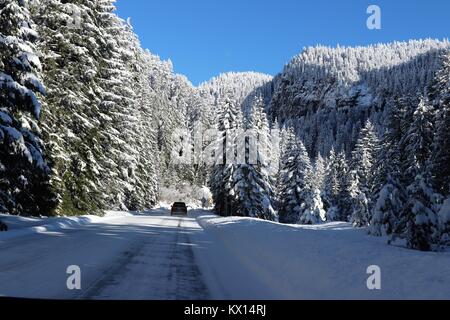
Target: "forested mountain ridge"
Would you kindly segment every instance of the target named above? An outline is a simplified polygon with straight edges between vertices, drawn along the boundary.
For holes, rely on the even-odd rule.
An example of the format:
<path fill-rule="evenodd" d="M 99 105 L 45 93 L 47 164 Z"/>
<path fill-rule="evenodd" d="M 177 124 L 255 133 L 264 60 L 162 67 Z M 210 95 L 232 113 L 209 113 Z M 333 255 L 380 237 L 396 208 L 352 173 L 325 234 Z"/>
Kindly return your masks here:
<path fill-rule="evenodd" d="M 261 95 L 265 98 L 265 102 L 269 104 L 273 90 L 273 77 L 268 75 L 254 72 L 242 72 L 238 73 L 234 72 L 230 72 L 221 75 L 201 84 L 198 89 L 202 97 L 208 105 L 217 105 L 220 99 L 228 98 L 232 99 L 246 111 L 250 106 L 252 98 L 257 95 Z"/>
<path fill-rule="evenodd" d="M 320 46 L 306 49 L 292 60 L 274 80 L 274 94 L 268 110 L 271 117 L 296 128 L 297 132 L 312 156 L 329 153 L 333 147 L 337 149 L 345 148 L 346 155 L 350 155 L 360 131 L 367 119 L 371 120 L 379 134 L 383 134 L 389 107 L 396 99 L 405 98 L 416 100 L 424 93 L 434 80 L 435 74 L 440 67 L 443 52 L 450 47 L 450 42 L 427 39 L 376 45 L 365 47 L 342 47 L 332 48 Z"/>

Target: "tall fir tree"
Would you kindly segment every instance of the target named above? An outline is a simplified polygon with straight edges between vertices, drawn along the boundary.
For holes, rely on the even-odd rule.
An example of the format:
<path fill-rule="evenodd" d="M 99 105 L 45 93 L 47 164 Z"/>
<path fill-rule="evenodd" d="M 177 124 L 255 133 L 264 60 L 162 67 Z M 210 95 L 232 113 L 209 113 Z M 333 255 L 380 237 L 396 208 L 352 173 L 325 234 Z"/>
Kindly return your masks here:
<path fill-rule="evenodd" d="M 404 138 L 407 153 L 406 164 L 407 169 L 406 174 L 414 177 L 413 182 L 407 187 L 407 201 L 401 214 L 399 223 L 396 228 L 395 235 L 406 238 L 409 247 L 420 250 L 427 251 L 432 250 L 436 244 L 438 235 L 438 222 L 436 210 L 437 196 L 431 186 L 428 163 L 430 157 L 431 147 L 434 132 L 433 127 L 434 111 L 424 98 L 422 99 L 413 115 L 413 120 Z"/>
<path fill-rule="evenodd" d="M 285 146 L 283 154 L 281 156 L 281 171 L 278 185 L 279 209 L 279 221 L 283 223 L 290 223 L 290 224 L 303 222 L 304 214 L 311 189 L 311 176 L 312 168 L 309 156 L 302 142 L 296 136 L 292 128 L 288 130 L 285 136 L 286 141 L 283 143 Z"/>
<path fill-rule="evenodd" d="M 370 121 L 367 121 L 366 125 L 361 131 L 360 136 L 357 142 L 354 150 L 352 154 L 351 169 L 354 174 L 348 178 L 352 180 L 350 183 L 352 201 L 352 205 L 351 212 L 353 224 L 359 227 L 368 225 L 371 219 L 370 215 L 371 201 L 370 202 L 375 185 L 374 178 L 376 156 L 379 148 L 379 140 L 375 132 L 375 128 Z"/>
<path fill-rule="evenodd" d="M 449 49 L 442 59 L 442 68 L 436 75 L 434 88 L 437 93 L 433 100 L 437 110 L 435 122 L 436 127 L 435 132 L 431 155 L 431 168 L 433 184 L 437 192 L 441 193 L 444 197 L 449 198 L 450 196 L 450 115 L 450 52 Z"/>
<path fill-rule="evenodd" d="M 321 191 L 324 189 L 324 185 L 326 170 L 326 164 L 325 160 L 320 153 L 319 154 L 315 161 L 314 166 L 314 175 L 313 184 L 314 188 Z"/>
<path fill-rule="evenodd" d="M 392 103 L 388 106 L 387 129 L 380 142 L 380 148 L 377 153 L 376 164 L 374 170 L 374 194 L 373 192 L 374 206 L 371 212 L 371 218 L 369 233 L 376 236 L 388 236 L 392 235 L 399 221 L 399 216 L 403 209 L 406 199 L 406 191 L 402 183 L 401 163 L 406 154 L 402 148 L 401 141 L 405 132 L 401 124 L 401 120 L 405 111 L 400 105 Z"/>
<path fill-rule="evenodd" d="M 0 7 L 0 212 L 23 215 L 52 214 L 56 200 L 50 186 L 50 172 L 47 160 L 44 156 L 44 147 L 41 137 L 41 131 L 38 121 L 41 115 L 41 104 L 40 100 L 45 93 L 44 87 L 41 81 L 41 63 L 36 51 L 36 43 L 39 38 L 26 1 L 12 0 L 0 0 Z"/>
<path fill-rule="evenodd" d="M 236 166 L 237 156 L 234 144 L 236 140 L 236 136 L 243 131 L 243 117 L 242 112 L 235 102 L 228 98 L 226 98 L 219 103 L 220 109 L 216 122 L 218 136 L 214 144 L 214 157 L 216 162 L 213 167 L 209 185 L 212 193 L 215 205 L 215 210 L 219 215 L 228 216 L 233 215 L 234 208 L 232 206 L 233 202 L 231 192 L 232 194 L 233 173 Z"/>
<path fill-rule="evenodd" d="M 430 187 L 430 183 L 427 178 L 419 174 L 416 176 L 415 180 L 408 188 L 408 200 L 402 213 L 399 225 L 402 227 L 401 232 L 401 236 L 407 240 L 407 244 L 410 248 L 425 251 L 435 250 L 440 240 L 440 234 L 438 217 L 433 208 L 436 200 L 434 192 Z"/>
<path fill-rule="evenodd" d="M 39 48 L 43 56 L 43 73 L 48 90 L 44 105 L 42 119 L 43 134 L 52 164 L 52 186 L 58 193 L 59 203 L 56 214 L 75 215 L 88 213 L 100 213 L 105 205 L 107 196 L 101 192 L 102 182 L 99 177 L 104 170 L 99 162 L 102 152 L 100 144 L 101 135 L 100 128 L 101 122 L 99 106 L 101 102 L 99 83 L 100 63 L 99 49 L 103 34 L 96 23 L 95 2 L 90 0 L 72 0 L 63 2 L 59 0 L 42 0 L 42 5 L 37 8 L 35 14 L 41 36 Z"/>
<path fill-rule="evenodd" d="M 114 0 L 98 0 L 95 9 L 96 21 L 101 31 L 99 77 L 99 92 L 100 100 L 99 111 L 101 134 L 99 139 L 103 149 L 101 154 L 100 163 L 105 169 L 102 173 L 101 179 L 106 182 L 101 185 L 104 194 L 108 195 L 107 206 L 111 208 L 124 209 L 131 207 L 135 209 L 142 207 L 133 195 L 136 191 L 136 171 L 138 163 L 139 151 L 135 144 L 139 141 L 139 134 L 137 130 L 141 116 L 139 107 L 137 103 L 136 86 L 138 82 L 136 70 L 139 66 L 138 64 L 140 45 L 133 33 L 131 27 L 118 18 L 114 13 Z"/>
<path fill-rule="evenodd" d="M 235 144 L 237 147 L 237 153 L 244 152 L 244 158 L 238 160 L 232 176 L 232 189 L 234 214 L 241 216 L 246 216 L 270 220 L 275 220 L 276 214 L 272 202 L 274 194 L 272 179 L 269 172 L 271 143 L 270 142 L 270 130 L 266 115 L 263 110 L 262 100 L 258 97 L 253 104 L 244 135 L 239 135 L 235 137 Z"/>
<path fill-rule="evenodd" d="M 324 181 L 324 185 L 322 193 L 322 197 L 324 201 L 325 207 L 326 212 L 327 210 L 327 221 L 334 221 L 339 219 L 338 204 L 338 199 L 341 186 L 338 175 L 337 161 L 337 157 L 336 153 L 334 149 L 332 149 L 327 159 L 326 164 L 325 176 Z"/>
<path fill-rule="evenodd" d="M 343 149 L 337 156 L 335 166 L 335 170 L 337 173 L 337 180 L 339 184 L 338 202 L 338 221 L 350 221 L 352 213 L 352 185 L 356 182 L 352 178 L 351 172 L 346 155 L 346 153 Z"/>

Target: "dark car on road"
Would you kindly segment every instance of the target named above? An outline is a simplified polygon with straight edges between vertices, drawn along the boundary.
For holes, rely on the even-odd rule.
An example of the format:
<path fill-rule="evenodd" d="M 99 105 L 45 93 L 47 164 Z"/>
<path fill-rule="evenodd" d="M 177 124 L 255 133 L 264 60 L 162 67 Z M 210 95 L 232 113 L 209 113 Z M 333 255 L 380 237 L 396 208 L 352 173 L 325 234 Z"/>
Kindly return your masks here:
<path fill-rule="evenodd" d="M 172 205 L 171 210 L 171 215 L 175 215 L 175 216 L 179 215 L 186 216 L 188 212 L 188 208 L 186 204 L 183 202 L 176 202 Z"/>

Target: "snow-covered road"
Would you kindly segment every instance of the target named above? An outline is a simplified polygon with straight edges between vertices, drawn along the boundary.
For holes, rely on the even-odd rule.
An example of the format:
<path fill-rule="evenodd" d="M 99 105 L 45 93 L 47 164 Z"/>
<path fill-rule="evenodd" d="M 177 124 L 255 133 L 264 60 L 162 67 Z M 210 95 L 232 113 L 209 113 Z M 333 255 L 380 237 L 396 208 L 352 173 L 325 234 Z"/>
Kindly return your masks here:
<path fill-rule="evenodd" d="M 334 223 L 315 226 L 291 226 L 248 218 L 218 217 L 207 211 L 192 210 L 187 217 L 171 217 L 166 209 L 158 209 L 143 215 L 120 215 L 106 218 L 83 217 L 80 224 L 65 221 L 58 227 L 54 221 L 45 227 L 39 227 L 38 221 L 24 221 L 35 228 L 20 228 L 21 220 L 16 230 L 0 235 L 0 296 L 35 298 L 74 299 L 292 299 L 450 299 L 450 252 L 424 253 L 387 245 L 384 239 L 367 236 L 363 230 L 355 230 L 347 223 Z M 81 290 L 68 291 L 66 268 L 74 264 L 81 268 Z M 367 286 L 367 267 L 377 264 L 381 269 L 381 290 L 369 290 Z M 16 217 L 1 217 L 13 226 Z"/>
<path fill-rule="evenodd" d="M 67 299 L 65 298 L 98 299 L 201 299 L 208 298 L 208 292 L 194 258 L 190 234 L 201 231 L 195 219 L 170 217 L 167 211 L 159 210 L 144 216 L 129 216 L 106 219 L 101 223 L 86 224 L 80 227 L 50 232 L 30 234 L 16 238 L 0 241 L 0 295 L 14 297 Z M 69 291 L 66 285 L 67 277 L 66 270 L 69 265 L 80 266 L 82 290 Z"/>

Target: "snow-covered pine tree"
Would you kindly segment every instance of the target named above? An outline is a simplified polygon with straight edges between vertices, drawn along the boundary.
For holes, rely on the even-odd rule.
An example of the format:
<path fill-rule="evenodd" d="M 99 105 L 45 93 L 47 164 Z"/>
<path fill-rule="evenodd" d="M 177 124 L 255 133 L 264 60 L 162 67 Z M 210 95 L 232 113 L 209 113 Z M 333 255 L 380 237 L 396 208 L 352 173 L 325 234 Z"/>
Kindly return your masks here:
<path fill-rule="evenodd" d="M 138 105 L 136 92 L 138 60 L 140 51 L 140 45 L 133 32 L 130 25 L 127 25 L 113 13 L 115 0 L 97 0 L 95 10 L 96 22 L 101 32 L 99 64 L 98 94 L 101 99 L 99 107 L 100 129 L 99 140 L 103 150 L 99 161 L 104 170 L 100 173 L 100 177 L 103 182 L 101 186 L 103 194 L 107 195 L 106 204 L 108 208 L 124 209 L 131 208 L 135 210 L 143 208 L 136 190 L 136 171 L 139 159 L 139 152 L 137 144 L 139 140 L 138 128 L 140 116 L 140 110 Z"/>
<path fill-rule="evenodd" d="M 436 200 L 436 196 L 434 192 L 430 187 L 430 183 L 428 179 L 420 174 L 415 177 L 415 181 L 407 188 L 408 196 L 408 200 L 402 213 L 399 225 L 402 229 L 396 228 L 403 233 L 399 236 L 407 240 L 407 244 L 410 248 L 425 251 L 429 251 L 435 249 L 440 242 L 440 234 L 438 217 L 434 209 L 434 205 Z"/>
<path fill-rule="evenodd" d="M 352 183 L 348 177 L 348 166 L 344 150 L 338 153 L 337 155 L 333 148 L 327 161 L 326 171 L 322 196 L 325 203 L 325 209 L 327 212 L 327 221 L 347 221 L 349 217 L 351 204 L 351 197 L 349 193 L 349 183 Z"/>
<path fill-rule="evenodd" d="M 350 171 L 346 155 L 346 152 L 343 150 L 337 154 L 335 165 L 335 170 L 337 173 L 337 179 L 339 183 L 338 203 L 339 221 L 350 221 L 352 212 L 352 200 L 351 191 L 353 182 L 351 178 Z"/>
<path fill-rule="evenodd" d="M 225 216 L 229 216 L 234 214 L 232 195 L 233 174 L 236 163 L 236 149 L 234 144 L 236 140 L 236 136 L 243 131 L 243 117 L 241 109 L 237 106 L 235 102 L 228 98 L 219 102 L 219 111 L 216 122 L 218 137 L 214 144 L 214 150 L 216 162 L 213 167 L 209 185 L 212 193 L 215 205 L 215 211 L 220 215 Z"/>
<path fill-rule="evenodd" d="M 101 212 L 106 202 L 101 191 L 103 182 L 98 178 L 105 169 L 98 163 L 103 150 L 99 143 L 101 136 L 100 127 L 101 123 L 99 107 L 101 101 L 99 83 L 100 56 L 99 50 L 103 34 L 96 23 L 95 2 L 91 0 L 42 0 L 34 14 L 41 37 L 39 49 L 43 56 L 43 72 L 47 93 L 41 118 L 44 139 L 50 151 L 49 157 L 52 163 L 52 185 L 58 192 L 60 201 L 56 214 L 72 215 Z"/>
<path fill-rule="evenodd" d="M 237 153 L 244 152 L 244 158 L 240 159 L 235 167 L 232 178 L 234 215 L 245 216 L 269 220 L 275 220 L 276 214 L 272 204 L 273 194 L 273 183 L 269 173 L 270 149 L 271 151 L 270 136 L 270 130 L 266 115 L 263 109 L 264 105 L 261 98 L 259 96 L 254 102 L 246 126 L 246 131 L 244 136 L 236 136 L 234 144 L 237 148 Z M 243 160 L 244 164 L 239 162 Z"/>
<path fill-rule="evenodd" d="M 359 227 L 368 225 L 371 218 L 369 213 L 372 206 L 370 201 L 374 188 L 374 178 L 375 162 L 379 147 L 379 140 L 375 132 L 374 127 L 370 121 L 367 121 L 366 125 L 361 131 L 360 136 L 357 142 L 354 150 L 352 154 L 351 166 L 351 170 L 356 176 L 351 178 L 350 186 L 352 195 L 351 198 L 356 201 L 351 204 L 355 207 L 350 209 L 353 217 L 352 219 L 353 223 Z"/>
<path fill-rule="evenodd" d="M 326 163 L 324 159 L 320 153 L 319 154 L 316 159 L 314 165 L 314 177 L 312 180 L 314 188 L 320 191 L 321 193 L 324 188 L 324 184 L 326 171 Z"/>
<path fill-rule="evenodd" d="M 301 218 L 300 219 L 300 223 L 305 224 L 314 224 L 326 221 L 326 212 L 324 208 L 324 204 L 322 198 L 322 191 L 324 186 L 325 174 L 325 162 L 322 156 L 319 154 L 313 166 L 310 178 L 310 189 L 306 200 L 306 204 L 305 209 Z"/>
<path fill-rule="evenodd" d="M 41 63 L 36 51 L 35 44 L 38 40 L 38 36 L 27 6 L 27 2 L 16 0 L 0 0 L 0 212 L 6 212 L 12 214 L 30 215 L 38 213 L 45 214 L 51 214 L 55 205 L 55 198 L 51 191 L 49 180 L 50 170 L 43 154 L 43 145 L 40 135 L 40 129 L 38 122 L 41 112 L 40 94 L 45 94 L 45 89 L 41 82 Z"/>
<path fill-rule="evenodd" d="M 285 147 L 281 159 L 280 177 L 278 184 L 279 212 L 279 221 L 282 223 L 315 223 L 319 221 L 320 217 L 310 215 L 311 211 L 307 206 L 307 202 L 311 196 L 311 178 L 312 168 L 309 156 L 302 142 L 296 136 L 293 129 L 289 127 L 285 135 L 283 144 Z M 318 213 L 315 209 L 313 212 Z"/>
<path fill-rule="evenodd" d="M 377 154 L 376 164 L 374 170 L 374 206 L 371 212 L 372 219 L 370 223 L 369 233 L 375 236 L 379 236 L 392 235 L 399 221 L 399 217 L 405 203 L 405 189 L 402 183 L 401 161 L 404 156 L 404 152 L 400 143 L 404 134 L 404 129 L 402 126 L 402 120 L 405 109 L 399 104 L 391 103 L 389 107 L 387 121 L 387 130 L 383 136 L 380 143 L 380 147 Z"/>
<path fill-rule="evenodd" d="M 434 103 L 436 107 L 435 132 L 431 155 L 431 165 L 432 179 L 435 190 L 441 194 L 446 198 L 450 198 L 450 112 L 450 50 L 448 50 L 446 54 L 443 56 L 442 67 L 436 76 L 434 87 L 436 94 L 434 98 Z"/>
<path fill-rule="evenodd" d="M 270 141 L 271 149 L 269 152 L 269 157 L 270 159 L 269 164 L 269 168 L 270 176 L 272 177 L 273 181 L 277 181 L 280 168 L 279 167 L 280 162 L 281 146 L 281 129 L 277 119 L 271 124 L 270 135 Z"/>
<path fill-rule="evenodd" d="M 140 210 L 152 208 L 156 204 L 158 195 L 159 187 L 158 177 L 160 157 L 157 145 L 157 136 L 155 128 L 155 92 L 151 89 L 149 80 L 152 66 L 147 52 L 141 49 L 140 43 L 137 37 L 132 30 L 132 26 L 126 23 L 122 41 L 129 43 L 128 47 L 124 46 L 127 50 L 122 57 L 127 64 L 127 68 L 131 75 L 131 82 L 128 87 L 129 90 L 134 92 L 134 98 L 128 108 L 133 113 L 129 114 L 127 124 L 133 126 L 128 128 L 129 132 L 123 136 L 128 145 L 125 149 L 125 154 L 133 155 L 129 164 L 129 174 L 127 178 L 130 187 L 125 190 L 125 203 L 126 207 L 132 210 Z"/>
<path fill-rule="evenodd" d="M 435 132 L 430 161 L 430 167 L 433 185 L 436 191 L 444 197 L 444 201 L 442 207 L 439 211 L 439 216 L 441 233 L 440 238 L 443 245 L 450 245 L 450 151 L 450 61 L 450 50 L 447 51 L 442 60 L 442 67 L 436 76 L 433 88 L 437 94 L 433 98 L 437 110 L 435 122 Z"/>
<path fill-rule="evenodd" d="M 338 198 L 341 186 L 338 177 L 337 167 L 336 163 L 337 157 L 336 153 L 334 149 L 332 149 L 326 161 L 326 165 L 324 181 L 322 193 L 322 198 L 324 201 L 325 209 L 327 212 L 327 221 L 335 221 L 339 219 L 338 204 Z"/>
<path fill-rule="evenodd" d="M 428 159 L 430 158 L 431 147 L 434 129 L 433 131 L 434 109 L 422 98 L 413 116 L 413 120 L 407 133 L 404 139 L 405 149 L 407 153 L 406 164 L 407 169 L 406 173 L 414 178 L 413 182 L 407 187 L 407 202 L 401 214 L 400 220 L 395 231 L 395 235 L 406 238 L 409 247 L 420 250 L 426 251 L 433 250 L 438 241 L 438 222 L 436 210 L 437 196 L 431 186 L 429 175 Z"/>
<path fill-rule="evenodd" d="M 360 135 L 353 152 L 352 152 L 351 169 L 356 171 L 358 177 L 360 189 L 368 195 L 371 193 L 373 186 L 373 178 L 374 166 L 379 147 L 379 140 L 375 131 L 375 129 L 371 121 L 367 121 L 365 127 L 361 130 Z"/>
<path fill-rule="evenodd" d="M 367 198 L 366 193 L 360 189 L 361 185 L 359 179 L 360 176 L 357 170 L 351 170 L 347 178 L 348 180 L 346 195 L 347 193 L 350 198 L 351 206 L 351 217 L 350 221 L 353 225 L 353 226 L 358 228 L 365 227 L 369 224 L 370 219 L 369 202 Z"/>
<path fill-rule="evenodd" d="M 308 191 L 308 195 L 306 199 L 306 203 L 305 208 L 302 215 L 299 220 L 300 224 L 304 224 L 309 225 L 320 223 L 326 221 L 326 212 L 324 209 L 324 205 L 322 200 L 321 193 L 319 189 L 312 188 Z"/>
<path fill-rule="evenodd" d="M 158 195 L 159 183 L 159 179 L 158 174 L 160 165 L 159 162 L 160 156 L 157 143 L 156 120 L 154 114 L 154 108 L 156 99 L 155 92 L 150 88 L 149 80 L 152 66 L 150 62 L 148 53 L 142 50 L 140 53 L 139 63 L 139 67 L 136 71 L 138 74 L 138 80 L 136 90 L 138 98 L 137 102 L 140 115 L 139 124 L 137 128 L 137 132 L 139 136 L 138 142 L 139 158 L 138 164 L 136 170 L 136 187 L 135 191 L 138 195 L 139 202 L 136 207 L 147 208 L 151 208 L 156 204 Z M 127 206 L 132 207 L 131 203 Z"/>
<path fill-rule="evenodd" d="M 411 177 L 415 177 L 419 174 L 423 174 L 427 169 L 427 164 L 431 154 L 431 147 L 433 142 L 435 110 L 434 109 L 426 98 L 421 98 L 418 106 L 414 112 L 413 117 L 408 130 L 405 135 L 402 143 L 405 147 L 406 157 L 404 167 L 406 168 L 405 173 Z"/>

